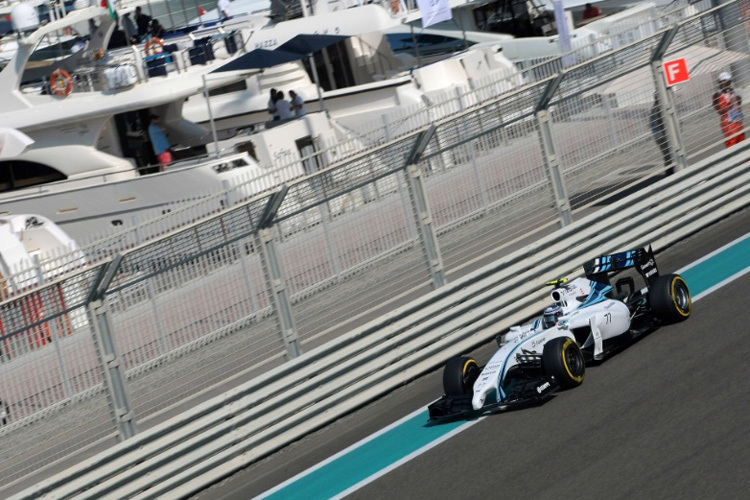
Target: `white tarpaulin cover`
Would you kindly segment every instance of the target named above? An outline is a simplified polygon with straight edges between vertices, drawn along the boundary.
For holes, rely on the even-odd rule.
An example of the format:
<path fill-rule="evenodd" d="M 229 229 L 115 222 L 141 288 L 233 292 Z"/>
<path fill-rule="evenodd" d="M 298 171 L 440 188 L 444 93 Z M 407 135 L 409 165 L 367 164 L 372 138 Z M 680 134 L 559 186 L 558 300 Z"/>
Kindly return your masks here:
<path fill-rule="evenodd" d="M 422 27 L 426 28 L 434 24 L 451 19 L 452 17 L 452 11 L 448 0 L 417 0 L 417 3 L 422 16 Z"/>

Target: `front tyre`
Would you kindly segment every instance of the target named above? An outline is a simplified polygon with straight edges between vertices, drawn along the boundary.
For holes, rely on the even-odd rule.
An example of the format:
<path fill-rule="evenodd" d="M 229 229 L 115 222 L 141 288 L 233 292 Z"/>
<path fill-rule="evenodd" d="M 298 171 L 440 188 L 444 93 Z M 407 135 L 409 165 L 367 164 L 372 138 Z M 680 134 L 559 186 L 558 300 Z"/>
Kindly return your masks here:
<path fill-rule="evenodd" d="M 690 293 L 686 283 L 681 276 L 674 274 L 668 274 L 656 278 L 650 287 L 649 294 L 650 305 L 655 317 L 665 323 L 674 323 L 685 320 L 690 316 L 692 303 Z"/>
<path fill-rule="evenodd" d="M 450 396 L 461 396 L 470 395 L 473 390 L 473 386 L 481 371 L 478 364 L 474 359 L 467 357 L 453 357 L 447 362 L 444 369 L 443 380 L 443 384 L 445 395 Z"/>
<path fill-rule="evenodd" d="M 557 383 L 564 389 L 573 388 L 579 386 L 583 381 L 585 373 L 585 360 L 583 354 L 577 344 L 571 339 L 567 337 L 558 337 L 546 343 L 543 350 L 542 357 L 542 368 L 544 373 L 554 377 Z"/>

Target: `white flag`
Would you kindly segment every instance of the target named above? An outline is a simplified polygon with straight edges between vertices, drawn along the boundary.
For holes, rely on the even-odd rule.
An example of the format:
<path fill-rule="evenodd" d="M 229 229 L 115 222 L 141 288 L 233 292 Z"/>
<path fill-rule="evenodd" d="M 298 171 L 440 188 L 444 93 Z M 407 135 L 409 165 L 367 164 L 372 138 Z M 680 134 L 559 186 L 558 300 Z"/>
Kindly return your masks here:
<path fill-rule="evenodd" d="M 418 7 L 422 15 L 422 27 L 426 28 L 431 25 L 448 20 L 452 18 L 452 12 L 449 4 L 449 0 L 417 0 Z"/>

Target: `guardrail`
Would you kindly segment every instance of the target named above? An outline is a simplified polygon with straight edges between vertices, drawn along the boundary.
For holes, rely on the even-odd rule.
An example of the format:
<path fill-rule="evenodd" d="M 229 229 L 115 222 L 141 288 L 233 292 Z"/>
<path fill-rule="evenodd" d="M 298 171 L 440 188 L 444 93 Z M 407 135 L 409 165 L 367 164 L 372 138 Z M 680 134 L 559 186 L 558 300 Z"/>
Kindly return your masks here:
<path fill-rule="evenodd" d="M 41 494 L 80 499 L 125 498 L 156 499 L 169 492 L 170 498 L 183 498 L 223 478 L 377 398 L 404 383 L 439 367 L 448 357 L 467 352 L 538 311 L 547 292 L 538 287 L 543 277 L 580 274 L 580 263 L 599 254 L 651 243 L 658 251 L 750 204 L 750 144 L 724 151 L 571 224 L 451 284 L 438 289 L 385 316 L 301 356 L 191 410 L 173 418 L 11 498 L 18 500 L 36 498 Z"/>

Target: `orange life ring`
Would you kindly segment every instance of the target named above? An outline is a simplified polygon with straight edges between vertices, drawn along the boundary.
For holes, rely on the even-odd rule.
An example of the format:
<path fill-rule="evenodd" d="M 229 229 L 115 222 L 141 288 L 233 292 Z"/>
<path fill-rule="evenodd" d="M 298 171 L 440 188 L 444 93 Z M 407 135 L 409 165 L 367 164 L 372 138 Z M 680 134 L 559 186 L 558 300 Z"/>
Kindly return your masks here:
<path fill-rule="evenodd" d="M 146 42 L 145 47 L 145 52 L 147 56 L 154 55 L 160 53 L 164 51 L 164 43 L 162 39 L 158 38 L 151 38 Z M 153 47 L 153 54 L 150 52 Z"/>
<path fill-rule="evenodd" d="M 72 90 L 73 82 L 69 73 L 63 69 L 59 68 L 52 72 L 50 79 L 50 89 L 53 94 L 57 95 L 66 96 L 70 94 Z"/>

